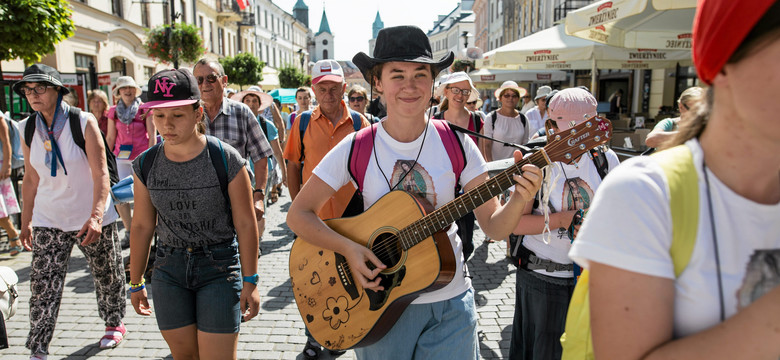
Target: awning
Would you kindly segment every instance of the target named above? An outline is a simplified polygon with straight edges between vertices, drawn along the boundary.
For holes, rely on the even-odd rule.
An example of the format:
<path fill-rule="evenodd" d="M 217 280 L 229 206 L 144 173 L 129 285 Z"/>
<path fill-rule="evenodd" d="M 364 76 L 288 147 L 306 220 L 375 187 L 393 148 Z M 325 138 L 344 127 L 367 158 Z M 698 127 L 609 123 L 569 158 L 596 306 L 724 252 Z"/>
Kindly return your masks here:
<path fill-rule="evenodd" d="M 691 46 L 692 25 L 695 13 L 696 0 L 612 0 L 610 1 L 600 1 L 568 13 L 565 22 L 567 34 L 609 45 L 630 48 L 679 49 L 689 50 Z"/>
<path fill-rule="evenodd" d="M 268 93 L 275 99 L 279 99 L 282 104 L 295 104 L 296 102 L 295 97 L 297 89 L 293 88 L 282 88 L 278 89 L 274 89 Z"/>
<path fill-rule="evenodd" d="M 564 71 L 554 70 L 521 70 L 481 69 L 477 71 L 472 71 L 469 75 L 474 82 L 479 83 L 501 83 L 510 80 L 518 82 L 540 82 L 563 81 L 567 81 L 567 75 Z"/>

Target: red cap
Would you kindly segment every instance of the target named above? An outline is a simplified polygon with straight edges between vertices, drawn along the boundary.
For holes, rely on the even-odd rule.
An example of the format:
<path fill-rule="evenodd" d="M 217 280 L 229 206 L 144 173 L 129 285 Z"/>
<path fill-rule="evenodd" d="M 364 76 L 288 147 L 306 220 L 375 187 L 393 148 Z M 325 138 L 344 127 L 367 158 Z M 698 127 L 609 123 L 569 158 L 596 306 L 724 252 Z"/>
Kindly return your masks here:
<path fill-rule="evenodd" d="M 692 56 L 699 77 L 707 84 L 711 84 L 713 79 L 722 68 L 756 24 L 776 0 L 752 0 L 748 2 L 731 0 L 699 0 L 693 26 L 693 47 Z"/>

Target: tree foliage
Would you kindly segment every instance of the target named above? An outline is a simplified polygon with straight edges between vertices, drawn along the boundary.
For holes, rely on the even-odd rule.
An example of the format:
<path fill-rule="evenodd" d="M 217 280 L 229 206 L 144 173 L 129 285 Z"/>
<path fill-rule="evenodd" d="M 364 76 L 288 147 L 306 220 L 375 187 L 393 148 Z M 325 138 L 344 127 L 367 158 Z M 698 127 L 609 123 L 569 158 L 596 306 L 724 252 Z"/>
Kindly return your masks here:
<path fill-rule="evenodd" d="M 460 59 L 454 61 L 451 67 L 452 71 L 455 72 L 461 71 L 468 72 L 475 69 L 475 65 L 473 61 L 467 60 L 460 60 Z"/>
<path fill-rule="evenodd" d="M 75 29 L 71 16 L 72 11 L 67 0 L 2 0 L 0 4 L 0 52 L 0 60 L 6 61 L 20 58 L 27 64 L 37 62 L 45 55 L 51 53 L 55 50 L 55 44 L 73 35 Z"/>
<path fill-rule="evenodd" d="M 244 85 L 256 85 L 263 80 L 262 74 L 262 70 L 265 65 L 265 63 L 252 54 L 245 52 L 232 57 L 226 57 L 219 59 L 219 61 L 223 67 L 230 83 L 237 84 L 242 90 Z"/>
<path fill-rule="evenodd" d="M 164 63 L 173 63 L 177 61 L 192 63 L 198 60 L 206 51 L 203 45 L 203 41 L 200 35 L 199 30 L 196 26 L 184 23 L 178 23 L 172 28 L 168 25 L 164 25 L 148 30 L 147 35 L 147 39 L 144 43 L 144 47 L 149 57 L 156 59 Z"/>
<path fill-rule="evenodd" d="M 280 86 L 283 88 L 297 88 L 302 86 L 306 86 L 307 80 L 310 84 L 311 79 L 299 69 L 291 65 L 287 65 L 279 69 L 279 76 Z"/>

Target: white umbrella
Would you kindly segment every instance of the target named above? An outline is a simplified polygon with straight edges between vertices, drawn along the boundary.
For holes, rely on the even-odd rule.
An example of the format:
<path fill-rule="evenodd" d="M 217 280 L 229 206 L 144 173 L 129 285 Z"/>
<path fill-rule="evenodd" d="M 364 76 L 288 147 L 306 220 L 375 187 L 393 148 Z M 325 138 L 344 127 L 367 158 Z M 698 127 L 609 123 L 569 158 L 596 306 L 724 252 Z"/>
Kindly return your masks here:
<path fill-rule="evenodd" d="M 486 69 L 484 68 L 477 71 L 472 71 L 469 75 L 474 82 L 479 83 L 491 83 L 495 82 L 500 83 L 510 80 L 518 82 L 540 82 L 563 81 L 567 80 L 567 75 L 564 71 L 554 70 L 524 70 Z"/>
<path fill-rule="evenodd" d="M 499 69 L 591 69 L 594 76 L 591 82 L 595 82 L 595 69 L 650 69 L 675 67 L 679 62 L 686 66 L 690 64 L 691 55 L 690 51 L 677 50 L 641 49 L 621 48 L 602 44 L 572 36 L 567 35 L 563 25 L 558 25 L 533 34 L 484 54 L 484 58 L 476 63 L 478 68 Z M 593 89 L 596 83 L 591 83 Z"/>
<path fill-rule="evenodd" d="M 631 48 L 680 49 L 691 49 L 691 42 L 692 23 L 695 14 L 696 0 L 614 0 L 608 1 L 602 0 L 568 13 L 565 20 L 567 34 L 613 46 Z"/>

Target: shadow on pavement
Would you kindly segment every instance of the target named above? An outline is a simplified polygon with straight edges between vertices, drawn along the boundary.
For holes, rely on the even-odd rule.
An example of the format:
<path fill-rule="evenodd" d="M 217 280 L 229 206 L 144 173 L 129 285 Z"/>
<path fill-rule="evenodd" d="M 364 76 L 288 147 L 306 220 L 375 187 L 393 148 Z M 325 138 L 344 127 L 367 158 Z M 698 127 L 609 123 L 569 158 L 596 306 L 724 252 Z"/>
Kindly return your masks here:
<path fill-rule="evenodd" d="M 265 296 L 269 299 L 261 304 L 262 310 L 269 311 L 281 310 L 294 302 L 291 293 L 291 279 L 288 278 L 285 282 L 276 287 L 272 288 Z"/>

